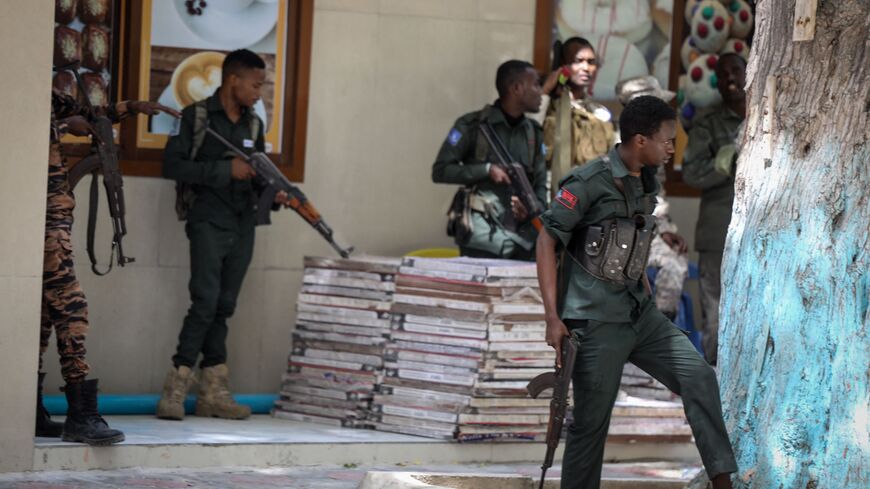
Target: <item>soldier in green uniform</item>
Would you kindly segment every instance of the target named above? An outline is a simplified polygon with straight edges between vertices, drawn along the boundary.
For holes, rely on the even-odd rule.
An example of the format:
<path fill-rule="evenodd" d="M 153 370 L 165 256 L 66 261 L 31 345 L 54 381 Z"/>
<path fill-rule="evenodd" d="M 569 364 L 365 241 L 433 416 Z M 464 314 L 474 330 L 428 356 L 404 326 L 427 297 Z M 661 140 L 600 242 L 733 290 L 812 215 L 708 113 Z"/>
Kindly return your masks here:
<path fill-rule="evenodd" d="M 572 379 L 574 390 L 574 422 L 569 428 L 562 468 L 562 488 L 590 489 L 599 488 L 605 442 L 613 406 L 617 396 L 623 367 L 627 360 L 647 372 L 681 397 L 702 459 L 715 488 L 730 488 L 730 473 L 737 471 L 736 463 L 723 420 L 716 373 L 695 350 L 687 337 L 658 310 L 644 283 L 647 256 L 655 225 L 653 212 L 658 186 L 654 171 L 673 155 L 677 116 L 670 106 L 655 96 L 643 96 L 631 101 L 621 114 L 620 127 L 623 142 L 604 156 L 574 170 L 560 182 L 560 188 L 548 211 L 541 216 L 545 227 L 537 239 L 537 263 L 539 280 L 546 312 L 546 341 L 556 349 L 558 360 L 562 338 L 572 333 L 580 342 Z M 556 250 L 564 252 L 557 280 Z"/>
<path fill-rule="evenodd" d="M 532 65 L 524 61 L 512 60 L 504 63 L 497 69 L 496 86 L 499 96 L 495 103 L 460 117 L 455 123 L 441 147 L 432 168 L 432 180 L 436 183 L 459 184 L 464 186 L 458 195 L 466 195 L 468 232 L 455 234 L 455 239 L 463 256 L 531 260 L 534 256 L 535 231 L 527 211 L 517 196 L 512 194 L 509 175 L 493 162 L 493 152 L 480 132 L 480 125 L 488 121 L 496 134 L 504 143 L 515 160 L 523 166 L 536 195 L 542 204 L 546 204 L 546 171 L 542 129 L 538 123 L 527 117 L 525 113 L 538 111 L 541 104 L 541 87 L 538 74 Z"/>
<path fill-rule="evenodd" d="M 263 187 L 256 179 L 254 170 L 241 158 L 235 157 L 216 139 L 204 133 L 208 126 L 238 147 L 248 151 L 264 151 L 263 124 L 252 108 L 258 99 L 265 79 L 265 63 L 259 56 L 249 50 L 237 50 L 227 55 L 222 66 L 222 84 L 211 97 L 183 109 L 179 130 L 169 140 L 165 152 L 163 176 L 178 181 L 179 197 L 179 217 L 187 220 L 185 229 L 190 242 L 191 276 L 189 286 L 192 304 L 184 321 L 172 367 L 167 375 L 157 413 L 160 418 L 181 420 L 184 415 L 184 399 L 195 378 L 193 369 L 201 353 L 201 377 L 196 409 L 196 415 L 240 419 L 250 417 L 250 407 L 237 404 L 229 392 L 226 342 L 227 320 L 234 312 L 238 294 L 253 254 L 256 204 Z M 276 196 L 276 203 L 286 203 L 286 193 Z"/>
<path fill-rule="evenodd" d="M 700 287 L 703 319 L 702 324 L 702 340 L 706 358 L 714 366 L 717 362 L 719 318 L 719 300 L 721 289 L 721 266 L 727 231 L 730 222 L 734 197 L 734 170 L 737 157 L 736 142 L 745 117 L 746 99 L 744 90 L 746 61 L 738 55 L 731 53 L 720 56 L 716 70 L 717 86 L 724 102 L 720 110 L 713 111 L 694 123 L 688 134 L 688 144 L 683 165 L 683 179 L 688 185 L 701 189 L 700 211 L 696 227 L 695 247 L 699 254 Z"/>

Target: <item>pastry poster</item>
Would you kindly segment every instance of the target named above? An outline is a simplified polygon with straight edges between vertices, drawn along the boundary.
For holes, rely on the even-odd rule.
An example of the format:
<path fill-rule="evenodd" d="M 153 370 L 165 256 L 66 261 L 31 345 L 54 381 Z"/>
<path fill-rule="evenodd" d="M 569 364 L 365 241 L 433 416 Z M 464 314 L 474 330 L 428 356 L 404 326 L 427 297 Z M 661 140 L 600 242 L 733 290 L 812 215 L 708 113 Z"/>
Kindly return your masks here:
<path fill-rule="evenodd" d="M 284 50 L 285 46 L 287 0 L 143 0 L 141 59 L 139 87 L 140 98 L 154 101 L 179 110 L 195 102 L 208 97 L 220 86 L 222 62 L 227 53 L 236 49 L 248 49 L 260 55 L 266 63 L 267 78 L 262 90 L 262 97 L 253 108 L 265 124 L 267 152 L 280 153 L 280 141 L 283 100 Z M 175 122 L 169 115 L 159 114 L 138 125 L 137 144 L 139 148 L 163 148 Z"/>
<path fill-rule="evenodd" d="M 106 105 L 112 100 L 113 94 L 112 72 L 113 72 L 114 19 L 117 7 L 115 0 L 56 0 L 53 60 L 54 73 L 53 78 L 53 87 L 76 98 L 87 95 L 93 105 Z M 72 69 L 77 70 L 81 77 L 85 93 L 81 93 Z M 68 135 L 64 137 L 65 142 L 82 141 L 86 139 Z M 74 63 L 79 63 L 73 68 L 64 68 Z"/>

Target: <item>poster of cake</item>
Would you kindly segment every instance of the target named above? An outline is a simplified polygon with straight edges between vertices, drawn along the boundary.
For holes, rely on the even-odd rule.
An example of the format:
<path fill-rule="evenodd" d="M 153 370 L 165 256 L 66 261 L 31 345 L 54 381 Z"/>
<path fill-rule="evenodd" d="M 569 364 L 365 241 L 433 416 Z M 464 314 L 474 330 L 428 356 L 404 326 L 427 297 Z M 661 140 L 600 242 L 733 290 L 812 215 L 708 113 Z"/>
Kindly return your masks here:
<path fill-rule="evenodd" d="M 115 0 L 56 0 L 53 59 L 53 87 L 78 99 L 81 91 L 75 77 L 74 70 L 81 76 L 85 94 L 93 105 L 106 105 L 112 100 L 113 94 L 112 71 L 115 26 L 114 15 L 118 7 Z"/>
<path fill-rule="evenodd" d="M 279 154 L 283 102 L 284 50 L 285 46 L 287 0 L 143 0 L 143 8 L 139 88 L 140 97 L 180 110 L 193 103 L 211 96 L 220 85 L 222 61 L 231 50 L 246 48 L 258 54 L 265 60 L 267 74 L 261 100 L 254 106 L 254 110 L 264 123 L 267 152 Z M 165 113 L 148 118 L 147 124 L 138 124 L 137 147 L 163 149 L 169 134 L 173 131 L 175 120 Z"/>

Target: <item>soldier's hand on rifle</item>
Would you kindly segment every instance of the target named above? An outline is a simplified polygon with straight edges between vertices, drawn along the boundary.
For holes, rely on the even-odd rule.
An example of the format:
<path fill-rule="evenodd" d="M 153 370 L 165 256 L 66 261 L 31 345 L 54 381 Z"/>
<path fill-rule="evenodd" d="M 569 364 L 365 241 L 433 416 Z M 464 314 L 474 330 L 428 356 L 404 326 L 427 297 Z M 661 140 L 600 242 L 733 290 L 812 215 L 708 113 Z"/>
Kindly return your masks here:
<path fill-rule="evenodd" d="M 291 207 L 291 200 L 288 195 L 285 191 L 279 191 L 275 196 L 274 203 L 282 206 L 286 208 Z"/>
<path fill-rule="evenodd" d="M 562 339 L 567 336 L 569 336 L 569 332 L 563 321 L 557 317 L 548 317 L 546 320 L 546 330 L 545 337 L 548 345 L 554 348 L 556 353 L 556 366 L 561 369 L 561 351 Z"/>
<path fill-rule="evenodd" d="M 516 220 L 521 222 L 526 220 L 528 217 L 528 211 L 520 199 L 516 196 L 511 196 L 511 209 L 512 213 Z"/>
<path fill-rule="evenodd" d="M 155 102 L 145 101 L 126 101 L 119 104 L 120 105 L 119 110 L 123 111 L 124 105 L 131 114 L 138 114 L 153 115 L 161 112 L 166 113 L 176 118 L 181 118 L 181 113 L 176 110 Z"/>
<path fill-rule="evenodd" d="M 681 254 L 687 253 L 688 249 L 687 243 L 684 238 L 680 235 L 675 233 L 668 232 L 664 232 L 660 234 L 663 241 L 670 247 L 676 251 Z"/>
<path fill-rule="evenodd" d="M 76 136 L 87 136 L 94 133 L 94 128 L 84 116 L 76 115 L 63 119 L 60 123 L 66 125 L 66 132 L 67 132 Z"/>
<path fill-rule="evenodd" d="M 498 165 L 494 164 L 490 164 L 489 173 L 489 177 L 495 184 L 506 185 L 510 185 L 511 180 L 507 173 Z"/>
<path fill-rule="evenodd" d="M 247 180 L 253 178 L 256 174 L 255 170 L 241 157 L 235 157 L 231 162 L 231 178 L 237 180 Z"/>

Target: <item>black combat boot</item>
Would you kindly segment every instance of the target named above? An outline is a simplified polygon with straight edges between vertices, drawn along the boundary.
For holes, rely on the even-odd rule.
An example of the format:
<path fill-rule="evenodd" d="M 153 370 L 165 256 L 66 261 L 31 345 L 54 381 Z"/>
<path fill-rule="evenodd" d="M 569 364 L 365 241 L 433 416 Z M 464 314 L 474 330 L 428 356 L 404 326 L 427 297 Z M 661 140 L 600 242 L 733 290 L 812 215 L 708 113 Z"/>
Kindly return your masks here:
<path fill-rule="evenodd" d="M 52 421 L 48 412 L 43 403 L 43 384 L 46 373 L 38 373 L 38 380 L 35 437 L 51 437 L 56 438 L 61 436 L 63 429 L 63 423 Z"/>
<path fill-rule="evenodd" d="M 97 405 L 97 379 L 93 379 L 78 383 L 66 383 L 65 392 L 68 403 L 68 411 L 61 440 L 71 442 L 82 442 L 89 445 L 102 446 L 120 442 L 124 440 L 124 434 L 120 431 L 111 429 L 102 417 L 98 414 Z"/>

